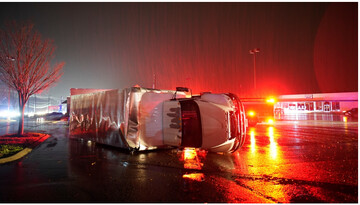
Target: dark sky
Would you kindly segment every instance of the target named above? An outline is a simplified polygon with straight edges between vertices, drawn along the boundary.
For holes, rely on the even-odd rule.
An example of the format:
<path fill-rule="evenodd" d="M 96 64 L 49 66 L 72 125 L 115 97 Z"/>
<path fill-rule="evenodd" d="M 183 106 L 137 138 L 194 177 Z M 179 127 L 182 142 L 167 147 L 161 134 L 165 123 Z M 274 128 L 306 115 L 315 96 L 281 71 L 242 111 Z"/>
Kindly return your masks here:
<path fill-rule="evenodd" d="M 241 96 L 251 95 L 253 86 L 253 56 L 249 54 L 249 50 L 257 47 L 261 50 L 256 59 L 257 87 L 256 93 L 260 95 L 358 91 L 358 3 L 247 3 L 243 2 L 221 3 L 76 3 L 39 3 L 0 3 L 0 14 L 1 26 L 5 20 L 31 20 L 44 37 L 54 39 L 57 49 L 54 62 L 65 61 L 64 74 L 60 82 L 48 92 L 55 96 L 69 96 L 69 88 L 123 88 L 138 84 L 144 87 L 152 87 L 153 73 L 156 73 L 157 89 L 173 89 L 177 86 L 186 86 L 192 88 L 195 94 L 202 91 L 225 92 L 233 92 Z"/>

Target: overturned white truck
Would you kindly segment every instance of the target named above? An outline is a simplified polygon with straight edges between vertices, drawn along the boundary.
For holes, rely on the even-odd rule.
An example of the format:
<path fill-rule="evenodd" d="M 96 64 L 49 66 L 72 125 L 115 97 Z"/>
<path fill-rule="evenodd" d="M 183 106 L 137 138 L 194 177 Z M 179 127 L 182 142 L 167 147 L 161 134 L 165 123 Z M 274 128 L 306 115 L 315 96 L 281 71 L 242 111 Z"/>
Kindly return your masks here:
<path fill-rule="evenodd" d="M 233 152 L 243 145 L 245 140 L 247 123 L 244 108 L 241 102 L 236 95 L 230 93 L 218 94 L 206 93 L 196 96 L 186 97 L 184 92 L 187 88 L 179 88 L 175 91 L 151 89 L 136 87 L 132 87 L 121 90 L 117 89 L 76 95 L 71 95 L 70 116 L 69 127 L 71 137 L 84 139 L 99 143 L 132 150 L 148 150 L 173 147 L 194 147 L 216 152 Z"/>

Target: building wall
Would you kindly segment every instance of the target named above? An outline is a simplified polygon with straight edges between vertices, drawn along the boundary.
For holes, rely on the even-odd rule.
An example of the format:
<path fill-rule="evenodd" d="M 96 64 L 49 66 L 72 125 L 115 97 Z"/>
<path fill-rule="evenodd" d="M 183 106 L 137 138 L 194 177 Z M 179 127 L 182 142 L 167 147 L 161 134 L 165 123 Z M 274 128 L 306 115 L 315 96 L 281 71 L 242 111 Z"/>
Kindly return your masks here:
<path fill-rule="evenodd" d="M 341 112 L 349 110 L 353 108 L 358 108 L 358 92 L 347 92 L 345 93 L 334 93 L 312 94 L 283 95 L 278 97 L 279 101 L 274 106 L 275 114 L 280 113 L 286 114 L 297 113 L 310 113 L 325 112 L 323 113 L 332 112 Z"/>
<path fill-rule="evenodd" d="M 353 108 L 358 108 L 358 101 L 350 101 L 352 102 L 347 101 L 345 102 L 340 102 L 340 107 L 341 111 L 345 111 L 349 110 Z"/>

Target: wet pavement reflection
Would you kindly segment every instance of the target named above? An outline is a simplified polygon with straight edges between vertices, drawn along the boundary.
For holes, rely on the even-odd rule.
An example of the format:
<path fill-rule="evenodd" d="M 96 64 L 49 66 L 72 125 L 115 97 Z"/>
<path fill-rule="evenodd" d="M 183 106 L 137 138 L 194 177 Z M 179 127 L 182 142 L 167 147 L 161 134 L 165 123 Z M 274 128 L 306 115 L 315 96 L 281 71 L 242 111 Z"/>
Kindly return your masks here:
<path fill-rule="evenodd" d="M 311 120 L 299 121 L 278 121 L 272 125 L 260 124 L 247 130 L 247 139 L 243 147 L 234 153 L 214 153 L 192 148 L 149 151 L 132 153 L 127 151 L 86 141 L 69 139 L 67 123 L 44 122 L 42 123 L 28 122 L 27 130 L 52 133 L 51 137 L 21 160 L 0 166 L 0 201 L 5 202 L 163 202 L 184 202 L 259 203 L 324 202 L 358 202 L 358 121 L 342 120 L 330 121 Z M 5 122 L 0 122 L 0 132 L 4 133 L 14 128 L 6 126 Z"/>
<path fill-rule="evenodd" d="M 200 158 L 201 155 L 203 159 L 206 155 L 206 152 L 201 150 L 197 150 L 194 148 L 185 148 L 182 153 L 180 161 L 183 161 L 184 163 L 184 168 L 186 169 L 193 170 L 193 169 L 197 170 L 201 170 L 203 165 L 203 163 L 201 163 L 199 158 Z M 185 179 L 189 179 L 199 181 L 203 181 L 204 179 L 204 175 L 205 174 L 194 171 L 196 172 L 187 173 L 183 175 L 184 180 Z M 197 154 L 199 153 L 200 156 Z"/>
<path fill-rule="evenodd" d="M 303 113 L 283 114 L 275 115 L 275 119 L 279 121 L 283 120 L 288 121 L 315 121 L 313 120 L 320 121 L 343 121 L 356 122 L 359 120 L 357 119 L 358 118 L 345 116 L 341 113 L 332 113 L 328 112 L 330 113 Z"/>

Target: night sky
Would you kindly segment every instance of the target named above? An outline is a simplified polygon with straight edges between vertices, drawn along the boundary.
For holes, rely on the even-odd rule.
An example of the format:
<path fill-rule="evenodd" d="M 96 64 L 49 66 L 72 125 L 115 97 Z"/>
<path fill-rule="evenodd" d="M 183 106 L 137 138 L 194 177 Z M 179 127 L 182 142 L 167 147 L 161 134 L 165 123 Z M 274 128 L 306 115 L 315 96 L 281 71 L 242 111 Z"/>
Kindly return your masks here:
<path fill-rule="evenodd" d="M 55 97 L 68 96 L 70 88 L 123 88 L 138 85 L 145 87 L 152 87 L 154 72 L 156 75 L 156 89 L 173 89 L 177 86 L 186 86 L 192 88 L 194 94 L 204 91 L 221 92 L 233 92 L 242 97 L 258 95 L 358 91 L 358 3 L 247 3 L 243 2 L 221 3 L 94 3 L 39 3 L 0 3 L 0 25 L 6 20 L 31 20 L 44 37 L 54 39 L 57 48 L 53 62 L 66 61 L 63 77 L 60 82 L 48 92 Z M 260 53 L 256 55 L 257 91 L 253 91 L 253 56 L 249 54 L 249 49 L 260 48 Z"/>

